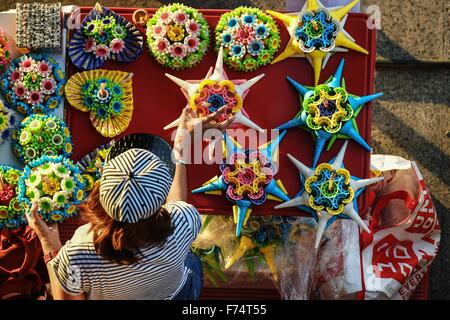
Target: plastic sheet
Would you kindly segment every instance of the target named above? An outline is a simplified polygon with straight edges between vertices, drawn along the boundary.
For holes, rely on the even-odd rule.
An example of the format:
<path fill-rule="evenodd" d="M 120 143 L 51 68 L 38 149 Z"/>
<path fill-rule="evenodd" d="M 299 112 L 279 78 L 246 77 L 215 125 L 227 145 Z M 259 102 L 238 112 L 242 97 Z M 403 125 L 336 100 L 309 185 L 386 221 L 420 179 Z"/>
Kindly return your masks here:
<path fill-rule="evenodd" d="M 282 246 L 279 251 L 280 254 L 278 258 L 279 281 L 275 284 L 280 292 L 282 299 L 291 300 L 304 300 L 310 297 L 312 279 L 317 258 L 315 248 L 315 221 L 311 218 L 301 217 L 297 217 L 293 225 L 287 240 Z"/>

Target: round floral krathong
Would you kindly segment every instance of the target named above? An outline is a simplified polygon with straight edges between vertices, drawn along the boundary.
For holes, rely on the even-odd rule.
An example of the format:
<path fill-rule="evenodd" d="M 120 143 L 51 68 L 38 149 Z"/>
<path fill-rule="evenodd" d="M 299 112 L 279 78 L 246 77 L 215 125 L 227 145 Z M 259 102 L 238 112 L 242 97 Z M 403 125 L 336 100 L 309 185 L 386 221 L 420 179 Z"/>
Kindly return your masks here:
<path fill-rule="evenodd" d="M 60 104 L 64 90 L 64 74 L 56 61 L 48 56 L 42 55 L 23 55 L 22 57 L 13 60 L 7 71 L 3 75 L 1 79 L 1 88 L 7 104 L 22 114 L 29 115 L 33 113 L 40 114 L 46 114 L 56 109 Z"/>
<path fill-rule="evenodd" d="M 55 116 L 37 115 L 32 115 L 25 119 L 24 119 L 19 128 L 13 132 L 13 147 L 16 154 L 21 160 L 27 163 L 36 159 L 44 155 L 49 156 L 54 156 L 61 155 L 68 157 L 72 154 L 73 148 L 70 131 L 64 122 Z"/>
<path fill-rule="evenodd" d="M 302 51 L 306 53 L 309 53 L 315 50 L 328 51 L 332 50 L 335 46 L 335 40 L 340 28 L 339 22 L 334 20 L 326 9 L 321 8 L 316 11 L 306 11 L 299 15 L 298 19 L 298 23 L 295 29 L 295 37 L 299 44 Z"/>
<path fill-rule="evenodd" d="M 310 96 L 304 98 L 303 107 L 307 115 L 306 123 L 309 128 L 313 130 L 318 130 L 322 129 L 330 133 L 337 133 L 341 128 L 343 123 L 349 120 L 353 117 L 353 109 L 348 102 L 348 94 L 345 89 L 340 87 L 332 88 L 325 84 L 316 87 Z"/>
<path fill-rule="evenodd" d="M 208 24 L 201 14 L 196 9 L 180 4 L 174 4 L 161 7 L 147 23 L 147 39 L 151 53 L 155 56 L 157 62 L 165 66 L 176 69 L 181 69 L 191 67 L 201 61 L 205 54 L 210 41 Z"/>
<path fill-rule="evenodd" d="M 120 115 L 125 106 L 122 100 L 125 93 L 123 86 L 119 83 L 114 82 L 107 78 L 100 78 L 97 80 L 87 80 L 82 86 L 81 93 L 84 105 L 86 106 L 94 117 L 104 120 Z"/>
<path fill-rule="evenodd" d="M 343 212 L 345 205 L 351 202 L 354 197 L 354 192 L 350 185 L 350 174 L 347 169 L 342 168 L 335 171 L 329 163 L 322 163 L 316 168 L 314 177 L 313 175 L 305 181 L 305 189 L 309 196 L 309 204 L 314 210 L 319 211 L 325 210 L 332 215 L 337 215 Z"/>
<path fill-rule="evenodd" d="M 1 29 L 0 30 L 0 74 L 1 74 L 6 71 L 7 65 L 11 62 L 12 58 L 12 55 L 10 46 L 10 42 L 5 32 Z"/>
<path fill-rule="evenodd" d="M 220 122 L 224 121 L 241 110 L 243 105 L 242 99 L 235 89 L 235 85 L 229 80 L 218 81 L 206 79 L 200 83 L 196 93 L 190 98 L 190 105 L 193 110 L 196 110 L 199 115 L 203 117 L 215 112 L 222 108 L 226 108 L 226 111 L 219 116 L 215 121 Z"/>
<path fill-rule="evenodd" d="M 73 164 L 72 161 L 62 156 L 54 157 L 45 156 L 33 161 L 25 167 L 24 172 L 19 182 L 19 200 L 24 203 L 30 208 L 33 202 L 38 204 L 38 213 L 42 215 L 44 220 L 50 222 L 60 222 L 76 213 L 76 205 L 80 204 L 85 197 L 84 188 L 84 179 L 81 175 L 78 167 Z"/>
<path fill-rule="evenodd" d="M 26 222 L 24 215 L 24 208 L 18 198 L 17 187 L 22 172 L 14 167 L 5 165 L 0 165 L 0 230 L 4 228 L 11 229 L 15 229 Z"/>
<path fill-rule="evenodd" d="M 96 58 L 103 60 L 109 59 L 111 53 L 118 54 L 124 50 L 125 46 L 124 40 L 127 35 L 127 31 L 125 27 L 120 24 L 113 15 L 101 16 L 90 21 L 83 27 L 83 33 L 86 39 L 84 50 L 87 53 L 93 53 Z"/>
<path fill-rule="evenodd" d="M 250 71 L 268 63 L 272 60 L 281 43 L 279 32 L 276 24 L 271 17 L 267 15 L 260 10 L 255 8 L 240 7 L 222 16 L 216 28 L 216 49 L 224 46 L 224 60 L 233 69 L 244 71 Z"/>
<path fill-rule="evenodd" d="M 272 165 L 264 155 L 258 151 L 251 152 L 247 151 L 244 153 L 235 153 L 230 158 L 230 164 L 225 163 L 221 165 L 221 170 L 224 182 L 227 186 L 226 196 L 231 201 L 236 201 L 244 199 L 251 201 L 254 205 L 262 205 L 266 200 L 266 195 L 265 188 L 271 181 L 273 177 Z"/>

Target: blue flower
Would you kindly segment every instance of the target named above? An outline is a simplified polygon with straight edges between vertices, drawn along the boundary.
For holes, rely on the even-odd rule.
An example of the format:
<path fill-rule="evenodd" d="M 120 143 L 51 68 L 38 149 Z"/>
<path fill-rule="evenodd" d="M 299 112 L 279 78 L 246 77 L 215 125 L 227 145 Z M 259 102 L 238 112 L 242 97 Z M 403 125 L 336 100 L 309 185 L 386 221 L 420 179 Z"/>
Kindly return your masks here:
<path fill-rule="evenodd" d="M 263 39 L 267 38 L 269 34 L 269 29 L 263 24 L 261 24 L 257 26 L 255 30 L 255 37 L 258 39 Z"/>
<path fill-rule="evenodd" d="M 102 107 L 99 107 L 97 110 L 97 114 L 99 118 L 103 119 L 104 118 L 108 115 L 108 113 L 106 109 Z"/>
<path fill-rule="evenodd" d="M 233 36 L 229 33 L 224 33 L 222 36 L 222 42 L 225 47 L 229 46 L 232 42 L 233 40 Z"/>
<path fill-rule="evenodd" d="M 115 95 L 119 95 L 119 96 L 123 94 L 123 89 L 119 84 L 115 84 L 112 88 L 112 90 Z"/>
<path fill-rule="evenodd" d="M 92 107 L 94 103 L 94 99 L 90 96 L 86 96 L 84 99 L 84 103 L 88 108 Z"/>
<path fill-rule="evenodd" d="M 233 28 L 237 27 L 238 26 L 238 22 L 237 18 L 231 18 L 228 22 L 228 27 Z"/>
<path fill-rule="evenodd" d="M 264 44 L 262 41 L 258 40 L 253 40 L 255 41 L 250 42 L 247 47 L 248 51 L 251 55 L 256 56 L 260 54 L 260 53 L 264 48 Z"/>
<path fill-rule="evenodd" d="M 244 15 L 242 19 L 243 23 L 247 25 L 251 25 L 255 23 L 256 19 L 256 16 L 254 15 Z"/>
<path fill-rule="evenodd" d="M 234 45 L 233 45 L 230 52 L 230 55 L 234 57 L 239 58 L 243 57 L 245 53 L 245 49 L 242 45 L 238 44 Z"/>
<path fill-rule="evenodd" d="M 121 110 L 122 112 L 123 107 L 123 103 L 121 101 L 115 100 L 117 101 L 113 101 L 112 104 L 111 109 L 112 107 L 112 113 L 116 115 L 120 114 Z"/>

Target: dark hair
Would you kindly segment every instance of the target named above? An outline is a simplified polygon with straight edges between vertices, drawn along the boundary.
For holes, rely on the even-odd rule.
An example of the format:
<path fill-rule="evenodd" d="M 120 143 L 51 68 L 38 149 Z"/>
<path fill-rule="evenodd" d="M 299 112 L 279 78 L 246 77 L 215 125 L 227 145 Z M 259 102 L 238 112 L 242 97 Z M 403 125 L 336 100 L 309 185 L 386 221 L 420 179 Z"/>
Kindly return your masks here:
<path fill-rule="evenodd" d="M 99 184 L 96 183 L 91 193 L 87 202 L 79 206 L 79 210 L 82 217 L 86 222 L 91 223 L 91 231 L 93 231 L 93 239 L 96 252 L 103 257 L 109 260 L 117 263 L 126 265 L 134 263 L 140 260 L 141 256 L 139 249 L 147 246 L 160 244 L 173 232 L 171 220 L 169 213 L 163 208 L 157 213 L 146 219 L 141 220 L 135 223 L 129 223 L 117 221 L 110 217 L 106 212 L 100 202 L 100 197 Z"/>

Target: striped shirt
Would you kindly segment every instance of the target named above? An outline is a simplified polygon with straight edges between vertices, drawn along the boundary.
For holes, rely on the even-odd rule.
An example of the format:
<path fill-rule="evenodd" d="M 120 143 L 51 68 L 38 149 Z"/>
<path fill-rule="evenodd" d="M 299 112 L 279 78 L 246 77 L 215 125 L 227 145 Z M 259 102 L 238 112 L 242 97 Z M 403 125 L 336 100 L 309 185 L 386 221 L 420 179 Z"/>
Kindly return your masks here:
<path fill-rule="evenodd" d="M 174 232 L 160 245 L 140 249 L 144 257 L 132 265 L 121 265 L 106 259 L 96 253 L 93 242 L 93 233 L 89 232 L 90 224 L 84 225 L 77 229 L 72 239 L 65 244 L 54 259 L 49 262 L 63 290 L 71 295 L 78 295 L 85 292 L 87 299 L 98 300 L 142 300 L 160 300 L 173 298 L 183 286 L 190 271 L 185 267 L 184 263 L 192 243 L 200 232 L 201 222 L 198 211 L 193 206 L 181 201 L 176 201 L 165 206 L 171 217 Z"/>

